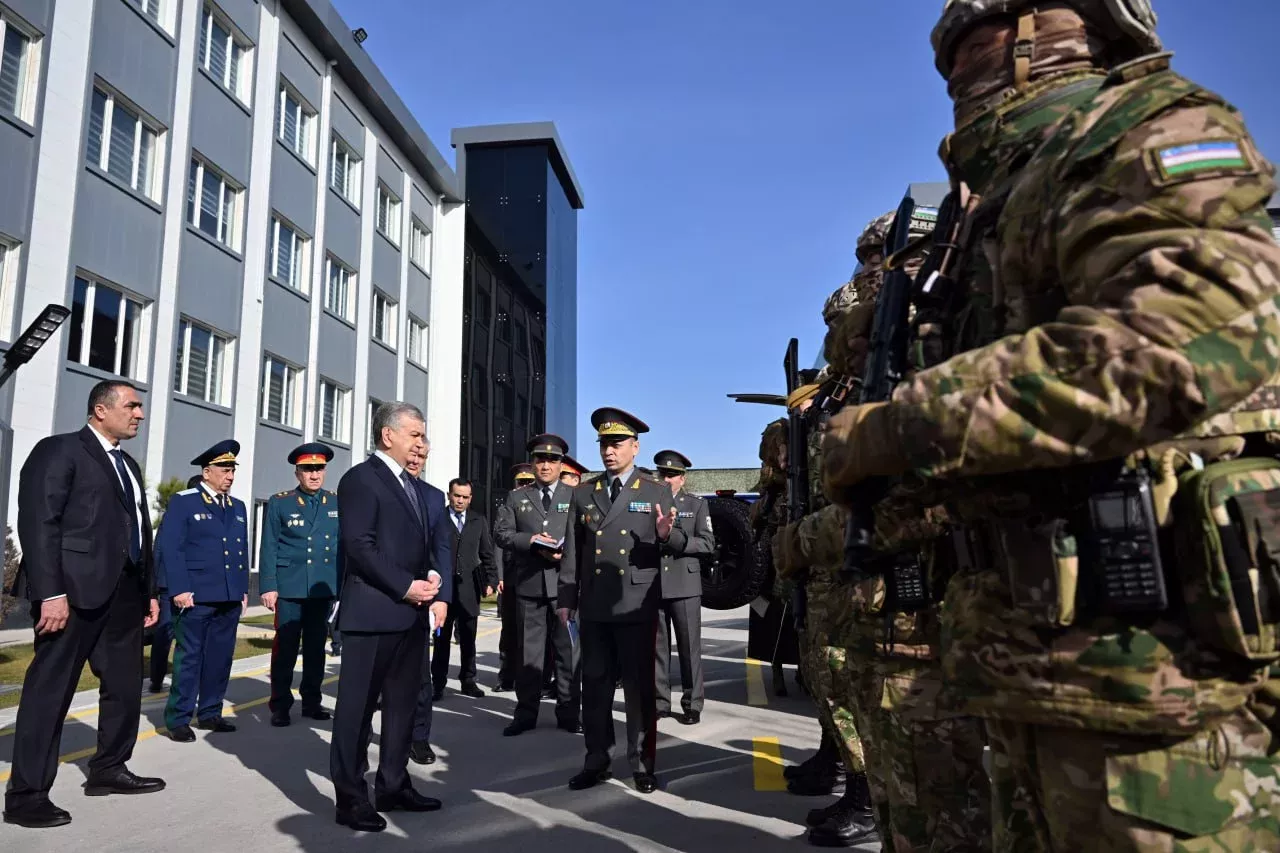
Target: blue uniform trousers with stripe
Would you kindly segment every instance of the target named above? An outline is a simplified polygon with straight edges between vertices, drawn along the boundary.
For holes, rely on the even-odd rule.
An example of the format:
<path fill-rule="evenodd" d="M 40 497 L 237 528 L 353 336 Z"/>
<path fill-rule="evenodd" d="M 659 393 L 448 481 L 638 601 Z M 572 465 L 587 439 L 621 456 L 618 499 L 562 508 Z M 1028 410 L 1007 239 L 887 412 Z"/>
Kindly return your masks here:
<path fill-rule="evenodd" d="M 229 681 L 242 603 L 237 601 L 211 604 L 197 604 L 186 610 L 174 608 L 173 616 L 175 648 L 170 695 L 165 710 L 165 724 L 170 729 L 195 721 L 209 721 L 221 718 L 224 698 Z"/>

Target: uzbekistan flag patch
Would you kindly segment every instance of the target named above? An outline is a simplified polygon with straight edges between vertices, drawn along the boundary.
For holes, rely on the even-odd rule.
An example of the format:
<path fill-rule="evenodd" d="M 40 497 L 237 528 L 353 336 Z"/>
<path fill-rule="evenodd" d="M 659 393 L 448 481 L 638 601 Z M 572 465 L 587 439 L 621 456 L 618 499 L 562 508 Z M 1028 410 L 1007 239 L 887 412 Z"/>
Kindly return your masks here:
<path fill-rule="evenodd" d="M 1168 178 L 1181 177 L 1207 171 L 1250 169 L 1250 165 L 1237 140 L 1209 140 L 1156 150 L 1156 160 L 1164 176 Z"/>

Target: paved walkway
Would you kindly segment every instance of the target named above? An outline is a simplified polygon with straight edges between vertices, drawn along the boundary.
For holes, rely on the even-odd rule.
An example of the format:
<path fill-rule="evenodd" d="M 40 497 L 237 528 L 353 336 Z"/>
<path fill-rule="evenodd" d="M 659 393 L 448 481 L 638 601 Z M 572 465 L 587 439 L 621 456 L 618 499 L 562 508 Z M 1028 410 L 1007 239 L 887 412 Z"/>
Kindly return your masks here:
<path fill-rule="evenodd" d="M 586 792 L 570 792 L 565 784 L 583 763 L 582 738 L 555 729 L 551 703 L 544 703 L 538 730 L 510 740 L 500 735 L 514 708 L 510 692 L 471 699 L 451 689 L 437 706 L 433 742 L 440 759 L 432 766 L 410 765 L 417 789 L 446 802 L 442 812 L 424 815 L 393 813 L 386 833 L 361 836 L 333 824 L 333 791 L 327 777 L 330 724 L 303 720 L 284 730 L 268 726 L 266 656 L 238 661 L 228 698 L 239 732 L 221 735 L 199 732 L 194 744 L 176 744 L 156 734 L 163 698 L 146 696 L 138 747 L 130 765 L 136 772 L 164 777 L 170 785 L 163 793 L 140 797 L 83 798 L 79 789 L 95 737 L 94 696 L 79 696 L 63 737 L 63 765 L 53 791 L 53 800 L 74 813 L 71 826 L 34 832 L 0 824 L 0 850 L 40 853 L 74 850 L 170 853 L 175 847 L 235 853 L 382 851 L 468 850 L 560 853 L 774 851 L 803 849 L 803 815 L 829 798 L 794 798 L 783 791 L 780 762 L 795 763 L 816 746 L 818 731 L 808 700 L 801 696 L 779 699 L 766 690 L 766 668 L 745 659 L 747 611 L 703 611 L 707 702 L 701 726 L 687 727 L 668 719 L 659 723 L 658 764 L 661 791 L 647 797 L 634 792 L 626 762 L 621 693 L 616 706 L 615 781 Z M 498 622 L 485 615 L 479 637 L 481 684 L 492 686 L 497 664 Z M 8 780 L 12 713 L 0 712 L 0 782 Z M 329 660 L 325 703 L 331 706 L 341 661 Z M 378 761 L 375 735 L 370 764 Z"/>

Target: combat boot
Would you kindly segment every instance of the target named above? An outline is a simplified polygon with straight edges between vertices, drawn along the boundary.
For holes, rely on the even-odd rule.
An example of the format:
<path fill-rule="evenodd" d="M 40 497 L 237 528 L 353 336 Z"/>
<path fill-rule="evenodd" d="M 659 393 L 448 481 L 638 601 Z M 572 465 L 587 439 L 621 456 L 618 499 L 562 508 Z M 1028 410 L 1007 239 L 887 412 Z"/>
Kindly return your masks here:
<path fill-rule="evenodd" d="M 836 746 L 833 738 L 823 728 L 818 751 L 798 765 L 784 767 L 783 773 L 785 779 L 790 780 L 813 772 L 816 767 L 828 765 L 836 756 Z"/>
<path fill-rule="evenodd" d="M 843 761 L 833 750 L 819 762 L 814 764 L 809 772 L 795 777 L 787 782 L 788 793 L 799 796 L 825 796 L 840 792 L 845 789 Z"/>
<path fill-rule="evenodd" d="M 877 834 L 866 773 L 848 774 L 845 793 L 837 803 L 825 822 L 809 830 L 809 843 L 815 846 L 848 848 L 869 841 Z"/>

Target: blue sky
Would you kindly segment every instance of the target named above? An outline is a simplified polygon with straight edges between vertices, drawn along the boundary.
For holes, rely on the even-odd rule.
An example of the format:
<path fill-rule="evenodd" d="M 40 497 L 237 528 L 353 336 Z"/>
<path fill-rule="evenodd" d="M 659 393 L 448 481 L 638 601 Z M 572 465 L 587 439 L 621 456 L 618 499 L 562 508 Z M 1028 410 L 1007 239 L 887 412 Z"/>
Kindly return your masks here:
<path fill-rule="evenodd" d="M 364 45 L 450 163 L 449 131 L 456 126 L 540 120 L 555 121 L 583 188 L 587 207 L 579 213 L 579 441 L 590 441 L 589 413 L 599 405 L 620 406 L 647 420 L 653 431 L 642 439 L 644 459 L 664 446 L 680 449 L 699 467 L 755 466 L 760 430 L 781 410 L 729 402 L 728 391 L 782 391 L 782 352 L 790 336 L 799 337 L 803 362 L 812 363 L 822 342 L 822 301 L 852 272 L 855 239 L 868 220 L 897 204 L 908 182 L 945 179 L 935 152 L 951 121 L 945 85 L 934 69 L 929 36 L 942 0 L 806 0 L 785 7 L 771 0 L 654 0 L 645 4 L 571 0 L 471 0 L 445 3 L 420 0 L 333 0 L 349 24 L 370 32 Z M 1280 3 L 1265 0 L 1165 0 L 1157 4 L 1165 46 L 1175 52 L 1175 68 L 1238 105 L 1267 157 L 1280 159 L 1276 38 L 1280 30 Z M 573 451 L 586 463 L 596 459 L 590 448 Z"/>

